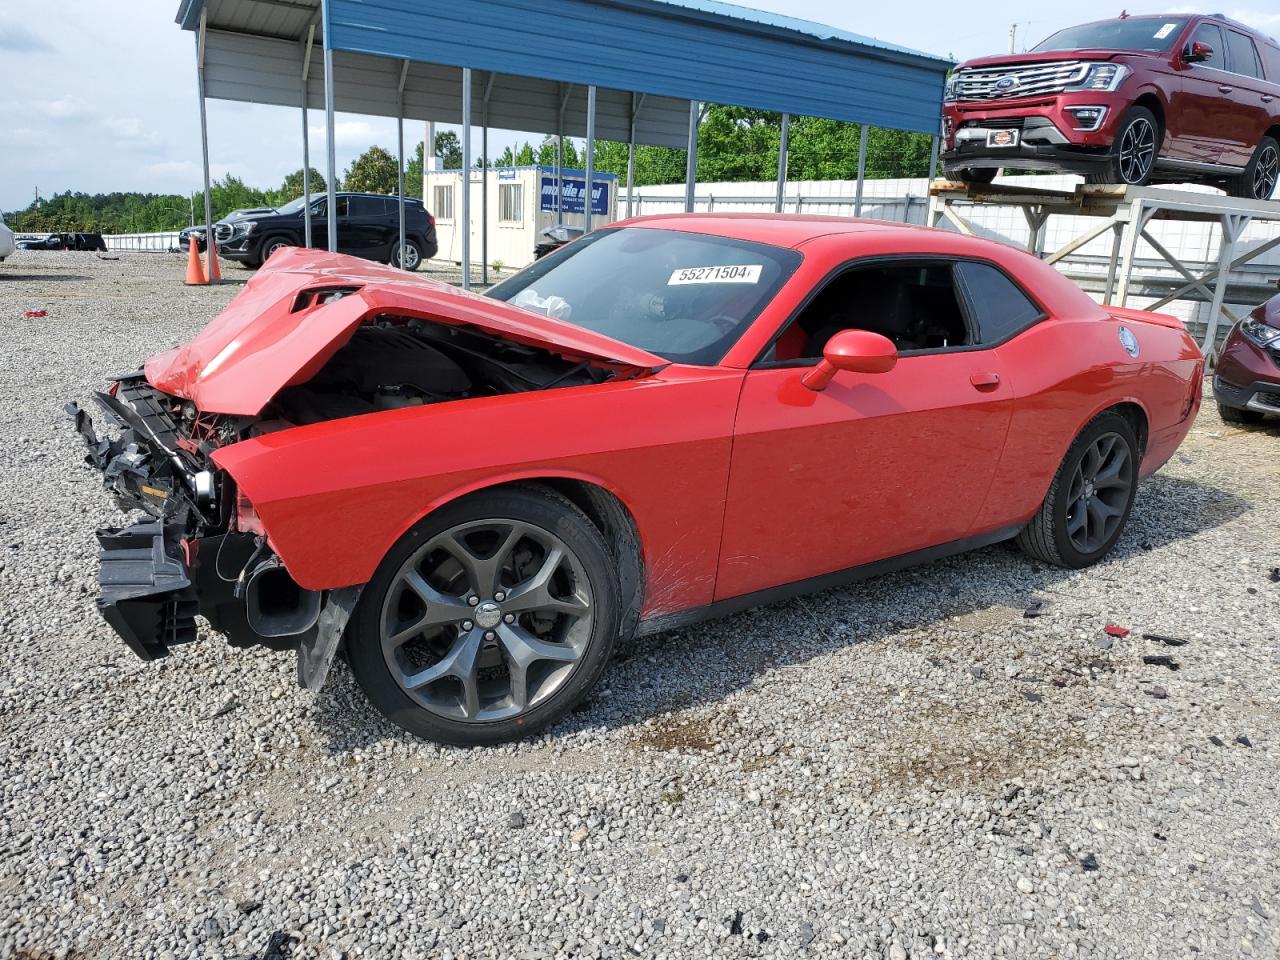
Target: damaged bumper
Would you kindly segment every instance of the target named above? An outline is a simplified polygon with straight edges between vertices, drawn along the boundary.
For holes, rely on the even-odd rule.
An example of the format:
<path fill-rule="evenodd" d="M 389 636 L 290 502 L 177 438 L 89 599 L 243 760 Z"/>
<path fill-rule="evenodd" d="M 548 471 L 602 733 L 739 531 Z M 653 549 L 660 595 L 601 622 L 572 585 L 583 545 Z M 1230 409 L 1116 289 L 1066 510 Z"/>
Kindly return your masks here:
<path fill-rule="evenodd" d="M 198 597 L 185 562 L 181 542 L 166 527 L 162 520 L 148 519 L 123 528 L 109 528 L 98 531 L 100 567 L 98 607 L 104 618 L 138 657 L 149 661 L 167 655 L 170 646 L 193 641 L 196 636 L 195 616 L 198 610 Z"/>

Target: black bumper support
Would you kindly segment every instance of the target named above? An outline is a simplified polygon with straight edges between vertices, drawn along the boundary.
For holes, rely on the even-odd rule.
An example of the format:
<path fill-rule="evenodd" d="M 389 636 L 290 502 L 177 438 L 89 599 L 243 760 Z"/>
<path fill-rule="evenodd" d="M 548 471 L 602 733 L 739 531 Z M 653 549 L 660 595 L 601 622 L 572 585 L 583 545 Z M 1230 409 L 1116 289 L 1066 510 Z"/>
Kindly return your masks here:
<path fill-rule="evenodd" d="M 1050 144 L 1023 144 L 1011 149 L 991 148 L 980 142 L 970 142 L 940 154 L 945 168 L 1001 168 L 1043 170 L 1085 174 L 1096 172 L 1109 160 L 1109 151 L 1103 150 L 1090 152 L 1080 148 L 1063 147 Z"/>
<path fill-rule="evenodd" d="M 142 660 L 154 660 L 167 654 L 169 646 L 193 641 L 196 637 L 197 597 L 176 535 L 167 535 L 163 520 L 147 519 L 123 528 L 108 528 L 98 531 L 97 536 L 101 546 L 98 607 L 105 620 Z"/>

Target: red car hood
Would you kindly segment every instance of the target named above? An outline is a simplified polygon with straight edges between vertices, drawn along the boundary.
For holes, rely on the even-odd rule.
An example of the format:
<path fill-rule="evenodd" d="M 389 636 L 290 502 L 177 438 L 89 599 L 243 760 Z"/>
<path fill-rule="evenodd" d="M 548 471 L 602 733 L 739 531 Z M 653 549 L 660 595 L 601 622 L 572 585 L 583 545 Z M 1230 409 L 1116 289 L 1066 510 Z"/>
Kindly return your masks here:
<path fill-rule="evenodd" d="M 667 365 L 668 361 L 639 348 L 541 314 L 353 257 L 295 247 L 275 253 L 225 309 L 189 343 L 151 358 L 145 365 L 146 380 L 161 391 L 191 400 L 202 412 L 257 416 L 281 388 L 309 380 L 365 321 L 382 314 L 474 327 L 519 343 L 545 349 L 573 360 L 595 361 L 621 369 L 650 369 Z M 348 290 L 341 299 L 316 305 L 311 290 Z"/>
<path fill-rule="evenodd" d="M 1100 61 L 1109 60 L 1119 56 L 1151 56 L 1141 51 L 1114 49 L 1082 49 L 1076 50 L 1027 52 L 1018 54 L 995 55 L 973 59 L 960 64 L 960 68 L 1014 66 L 1056 61 L 1074 60 L 1079 61 Z"/>

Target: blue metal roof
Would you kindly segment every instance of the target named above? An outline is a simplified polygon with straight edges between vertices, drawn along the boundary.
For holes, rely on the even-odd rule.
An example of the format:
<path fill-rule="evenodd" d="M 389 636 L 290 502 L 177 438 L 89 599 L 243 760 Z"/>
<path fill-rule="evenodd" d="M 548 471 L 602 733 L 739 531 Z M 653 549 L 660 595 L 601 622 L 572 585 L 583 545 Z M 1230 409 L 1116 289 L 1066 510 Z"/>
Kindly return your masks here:
<path fill-rule="evenodd" d="M 938 131 L 942 91 L 949 60 L 815 23 L 712 0 L 458 0 L 430 3 L 419 0 L 327 0 L 323 33 L 335 50 L 572 84 L 820 117 L 933 134 Z M 181 0 L 177 19 L 185 29 L 197 26 L 201 10 L 209 10 L 209 28 L 282 37 L 293 33 L 292 11 L 304 22 L 313 8 L 306 0 L 290 0 L 288 7 L 275 0 Z"/>

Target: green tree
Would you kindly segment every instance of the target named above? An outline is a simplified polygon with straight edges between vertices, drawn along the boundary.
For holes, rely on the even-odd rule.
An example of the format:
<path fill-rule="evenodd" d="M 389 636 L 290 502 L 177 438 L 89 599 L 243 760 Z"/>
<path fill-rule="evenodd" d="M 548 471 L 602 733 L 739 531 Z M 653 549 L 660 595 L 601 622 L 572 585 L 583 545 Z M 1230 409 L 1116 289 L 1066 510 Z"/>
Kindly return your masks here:
<path fill-rule="evenodd" d="M 285 177 L 275 197 L 277 202 L 273 205 L 278 206 L 302 196 L 304 191 L 303 180 L 303 170 L 300 168 Z M 313 196 L 327 191 L 327 181 L 313 166 L 310 170 L 310 190 Z"/>
<path fill-rule="evenodd" d="M 405 181 L 405 196 L 422 199 L 424 164 L 424 143 L 420 141 L 415 145 L 414 152 L 406 166 Z"/>
<path fill-rule="evenodd" d="M 395 158 L 386 149 L 375 145 L 356 158 L 344 174 L 343 187 L 347 190 L 386 194 L 397 193 L 398 185 L 397 164 Z"/>
<path fill-rule="evenodd" d="M 458 135 L 452 131 L 441 131 L 435 135 L 434 155 L 441 160 L 442 169 L 462 169 L 462 148 Z"/>

